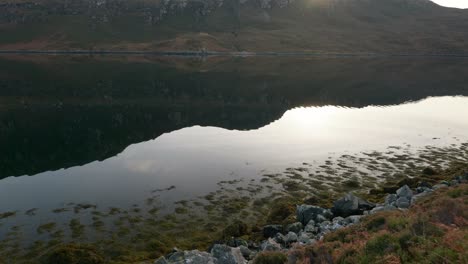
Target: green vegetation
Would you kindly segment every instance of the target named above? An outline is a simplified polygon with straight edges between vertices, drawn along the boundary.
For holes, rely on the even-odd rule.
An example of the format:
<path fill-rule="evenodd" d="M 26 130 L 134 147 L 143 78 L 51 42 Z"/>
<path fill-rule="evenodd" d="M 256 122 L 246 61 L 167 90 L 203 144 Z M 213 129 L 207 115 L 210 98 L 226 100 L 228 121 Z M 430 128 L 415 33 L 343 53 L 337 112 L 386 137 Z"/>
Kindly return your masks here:
<path fill-rule="evenodd" d="M 466 263 L 468 259 L 467 251 L 468 247 L 468 225 L 466 221 L 468 217 L 468 184 L 462 184 L 460 186 L 438 191 L 420 201 L 408 211 L 401 211 L 381 212 L 363 219 L 362 223 L 326 235 L 323 241 L 313 246 L 304 248 L 306 252 L 322 252 L 322 254 L 311 255 L 311 261 L 315 261 L 319 258 L 325 258 L 337 263 Z"/>
<path fill-rule="evenodd" d="M 48 254 L 42 259 L 42 263 L 47 264 L 52 264 L 50 263 L 59 264 L 102 264 L 106 263 L 103 258 L 93 246 L 86 245 L 70 244 L 66 244 L 68 245 L 63 245 Z"/>
<path fill-rule="evenodd" d="M 262 252 L 254 259 L 253 264 L 283 264 L 287 263 L 288 257 L 287 259 L 287 255 L 281 252 Z"/>
<path fill-rule="evenodd" d="M 317 0 L 303 0 L 295 1 L 286 7 L 261 8 L 250 1 L 244 4 L 234 4 L 229 1 L 218 7 L 216 2 L 203 1 L 204 10 L 193 9 L 193 5 L 188 4 L 183 11 L 172 10 L 161 17 L 155 13 L 149 13 L 144 10 L 159 10 L 167 2 L 153 1 L 125 1 L 117 5 L 89 6 L 86 1 L 76 1 L 66 12 L 59 1 L 45 0 L 34 5 L 12 6 L 4 5 L 2 12 L 5 16 L 0 18 L 0 25 L 4 34 L 0 34 L 0 47 L 48 49 L 106 49 L 185 50 L 276 51 L 353 52 L 439 52 L 448 51 L 461 53 L 466 51 L 466 45 L 462 40 L 467 38 L 465 31 L 456 29 L 466 28 L 465 11 L 444 8 L 431 4 L 422 5 L 417 1 L 349 1 L 329 5 Z M 14 3 L 18 0 L 7 0 L 7 3 Z"/>
<path fill-rule="evenodd" d="M 0 213 L 0 219 L 3 219 L 15 216 L 16 214 L 16 212 L 10 211 L 8 212 L 6 212 Z"/>
<path fill-rule="evenodd" d="M 48 222 L 50 223 L 43 224 L 38 227 L 37 230 L 38 233 L 41 234 L 45 232 L 51 233 L 55 228 L 56 227 L 56 223 L 54 222 Z"/>

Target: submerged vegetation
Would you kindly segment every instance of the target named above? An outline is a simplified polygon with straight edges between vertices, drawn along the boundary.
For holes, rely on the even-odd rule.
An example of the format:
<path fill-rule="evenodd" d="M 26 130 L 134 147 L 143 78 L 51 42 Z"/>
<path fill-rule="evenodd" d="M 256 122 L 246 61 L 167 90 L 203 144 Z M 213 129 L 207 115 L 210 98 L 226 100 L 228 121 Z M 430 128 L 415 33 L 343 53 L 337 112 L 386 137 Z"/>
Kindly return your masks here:
<path fill-rule="evenodd" d="M 421 182 L 433 183 L 447 179 L 468 168 L 468 143 L 456 146 L 441 148 L 427 147 L 416 153 L 410 151 L 410 147 L 390 147 L 386 152 L 372 152 L 327 159 L 324 164 L 304 163 L 298 168 L 288 168 L 282 173 L 266 173 L 259 179 L 243 179 L 219 182 L 219 190 L 195 199 L 177 201 L 171 209 L 160 207 L 159 193 L 172 191 L 175 187 L 156 190 L 140 204 L 136 204 L 127 209 L 117 207 L 103 208 L 93 204 L 72 204 L 51 211 L 53 215 L 69 218 L 68 223 L 54 222 L 43 223 L 35 229 L 44 238 L 25 245 L 21 235 L 24 228 L 20 226 L 12 227 L 8 236 L 0 241 L 0 255 L 17 263 L 40 263 L 47 259 L 63 263 L 149 263 L 158 257 L 169 253 L 173 248 L 206 250 L 216 241 L 230 242 L 233 237 L 251 241 L 263 240 L 262 227 L 267 224 L 277 224 L 284 227 L 295 222 L 295 205 L 304 203 L 328 207 L 342 194 L 352 190 L 369 201 L 381 202 L 385 195 L 404 185 L 415 186 Z M 341 263 L 398 262 L 417 262 L 423 259 L 431 259 L 435 263 L 467 261 L 461 250 L 466 250 L 466 237 L 467 187 L 463 186 L 438 193 L 408 211 L 380 213 L 367 218 L 361 224 L 329 234 L 322 242 L 311 247 L 299 248 L 294 252 L 296 258 L 314 258 L 315 263 L 326 263 L 330 260 Z M 266 253 L 257 257 L 254 263 L 284 263 L 286 257 L 279 253 Z M 1 225 L 15 218 L 17 212 L 5 212 L 0 214 Z M 73 262 L 78 258 L 89 259 L 89 262 Z M 32 214 L 30 209 L 24 216 L 34 217 L 35 209 Z M 456 243 L 447 243 L 455 238 Z"/>

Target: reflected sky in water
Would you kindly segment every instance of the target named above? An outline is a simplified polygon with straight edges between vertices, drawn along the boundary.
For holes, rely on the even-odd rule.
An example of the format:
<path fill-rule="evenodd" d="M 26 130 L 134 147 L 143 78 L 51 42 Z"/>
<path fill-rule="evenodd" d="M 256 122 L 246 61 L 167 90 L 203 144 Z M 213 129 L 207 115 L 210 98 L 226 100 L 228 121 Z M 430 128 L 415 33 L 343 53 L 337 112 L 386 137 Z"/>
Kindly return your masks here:
<path fill-rule="evenodd" d="M 86 165 L 53 172 L 45 172 L 34 176 L 12 177 L 0 180 L 0 211 L 17 210 L 26 210 L 32 208 L 57 208 L 71 202 L 78 203 L 86 202 L 105 206 L 119 206 L 123 207 L 144 202 L 152 190 L 176 186 L 175 190 L 161 194 L 161 202 L 166 203 L 202 195 L 216 189 L 218 181 L 245 178 L 257 178 L 266 173 L 280 172 L 289 166 L 297 166 L 304 162 L 322 161 L 331 156 L 354 153 L 371 150 L 382 150 L 393 145 L 410 144 L 414 147 L 430 145 L 445 146 L 455 143 L 468 142 L 468 118 L 468 97 L 439 97 L 402 105 L 385 107 L 346 108 L 333 106 L 302 108 L 293 109 L 286 112 L 281 119 L 259 129 L 247 131 L 232 131 L 219 128 L 194 126 L 164 134 L 154 140 L 132 145 L 116 156 L 101 162 L 93 162 Z"/>

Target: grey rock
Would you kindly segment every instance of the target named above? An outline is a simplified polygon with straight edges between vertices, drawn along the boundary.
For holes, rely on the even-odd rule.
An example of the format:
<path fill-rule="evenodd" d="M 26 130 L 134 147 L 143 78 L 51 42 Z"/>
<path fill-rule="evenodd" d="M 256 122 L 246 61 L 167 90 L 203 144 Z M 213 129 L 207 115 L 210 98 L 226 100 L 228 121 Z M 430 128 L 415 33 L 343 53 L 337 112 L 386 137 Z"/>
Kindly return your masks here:
<path fill-rule="evenodd" d="M 433 190 L 437 190 L 442 188 L 446 188 L 449 186 L 446 184 L 437 184 L 433 186 Z"/>
<path fill-rule="evenodd" d="M 434 191 L 431 190 L 429 191 L 427 191 L 414 195 L 411 200 L 411 204 L 415 203 L 418 200 L 429 195 Z"/>
<path fill-rule="evenodd" d="M 287 232 L 291 232 L 298 233 L 303 229 L 303 226 L 301 222 L 297 222 L 295 223 L 289 224 L 286 229 Z"/>
<path fill-rule="evenodd" d="M 365 210 L 369 210 L 375 207 L 375 205 L 360 198 L 350 193 L 349 193 L 345 195 L 345 196 L 334 202 L 334 207 L 333 205 L 332 211 L 334 214 L 339 216 L 346 217 L 350 215 L 362 214 Z"/>
<path fill-rule="evenodd" d="M 271 238 L 268 238 L 267 240 L 262 243 L 260 247 L 262 251 L 280 251 L 281 249 L 281 245 L 279 244 Z"/>
<path fill-rule="evenodd" d="M 183 264 L 187 263 L 196 264 L 219 264 L 218 260 L 206 252 L 201 252 L 197 250 L 192 250 L 194 251 L 189 251 L 179 252 L 173 253 L 166 261 L 166 263 L 171 264 Z M 157 264 L 165 264 L 165 262 L 161 262 Z"/>
<path fill-rule="evenodd" d="M 165 257 L 161 257 L 157 259 L 154 263 L 155 264 L 168 264 L 167 259 L 166 261 Z"/>
<path fill-rule="evenodd" d="M 385 200 L 385 204 L 388 205 L 394 205 L 395 203 L 398 198 L 396 194 L 390 194 L 386 196 Z"/>
<path fill-rule="evenodd" d="M 408 199 L 410 198 L 405 197 L 401 197 L 397 199 L 396 204 L 395 202 L 396 207 L 401 208 L 409 208 L 411 203 L 412 202 Z"/>
<path fill-rule="evenodd" d="M 242 239 L 237 238 L 233 238 L 229 240 L 226 242 L 226 246 L 227 245 L 231 247 L 235 247 L 244 246 L 248 247 L 248 242 Z"/>
<path fill-rule="evenodd" d="M 454 177 L 454 180 L 456 180 L 460 183 L 467 183 L 468 181 L 468 173 L 464 175 L 461 175 Z"/>
<path fill-rule="evenodd" d="M 353 216 L 349 216 L 344 220 L 349 224 L 356 224 L 360 222 L 360 219 L 364 216 L 362 215 L 351 215 Z"/>
<path fill-rule="evenodd" d="M 424 182 L 420 182 L 418 185 L 418 187 L 423 187 L 431 189 L 432 187 L 432 185 L 428 183 L 423 181 Z"/>
<path fill-rule="evenodd" d="M 248 247 L 241 245 L 239 248 L 241 253 L 245 259 L 251 259 L 252 257 L 252 252 Z"/>
<path fill-rule="evenodd" d="M 409 200 L 413 196 L 413 192 L 408 185 L 404 185 L 404 186 L 397 190 L 396 193 L 399 198 L 402 197 L 404 197 L 408 199 Z"/>
<path fill-rule="evenodd" d="M 372 209 L 369 213 L 370 214 L 374 214 L 378 212 L 385 211 L 389 211 L 398 209 L 395 206 L 391 205 L 386 205 L 384 206 L 379 206 Z"/>
<path fill-rule="evenodd" d="M 322 208 L 317 206 L 307 205 L 299 205 L 296 210 L 296 214 L 298 221 L 305 225 L 311 220 L 313 220 L 317 222 L 317 216 L 321 215 L 323 218 L 330 219 L 333 217 L 331 210 Z"/>
<path fill-rule="evenodd" d="M 298 237 L 296 233 L 292 232 L 289 232 L 285 237 L 285 243 L 288 244 L 294 243 L 298 241 Z"/>
<path fill-rule="evenodd" d="M 333 225 L 330 221 L 326 221 L 321 223 L 318 225 L 318 230 L 320 234 L 321 234 L 331 231 Z"/>
<path fill-rule="evenodd" d="M 274 239 L 277 243 L 284 244 L 285 244 L 286 240 L 285 242 L 285 236 L 280 233 L 277 233 L 274 238 Z"/>
<path fill-rule="evenodd" d="M 338 216 L 332 219 L 332 223 L 339 223 L 341 224 L 346 222 L 344 218 L 340 216 Z"/>
<path fill-rule="evenodd" d="M 317 232 L 317 228 L 314 221 L 312 219 L 304 228 L 304 232 L 311 233 L 315 233 Z"/>
<path fill-rule="evenodd" d="M 283 228 L 282 225 L 268 225 L 263 227 L 263 234 L 265 238 L 275 237 L 274 236 L 278 233 L 282 233 L 283 232 Z"/>
<path fill-rule="evenodd" d="M 456 180 L 452 180 L 450 183 L 450 186 L 455 186 L 459 184 L 460 183 Z"/>
<path fill-rule="evenodd" d="M 432 191 L 432 189 L 427 187 L 418 187 L 417 186 L 416 191 L 418 194 L 421 193 Z"/>
<path fill-rule="evenodd" d="M 324 216 L 320 214 L 316 216 L 315 219 L 316 222 L 319 223 L 326 221 L 329 221 L 327 220 L 329 219 Z"/>
<path fill-rule="evenodd" d="M 223 264 L 246 264 L 247 262 L 244 258 L 239 248 L 232 248 L 228 246 L 219 244 L 215 244 L 217 245 L 214 245 L 211 251 L 211 255 L 215 258 L 217 259 L 218 263 Z"/>
<path fill-rule="evenodd" d="M 313 243 L 313 239 L 306 233 L 305 232 L 301 232 L 300 234 L 299 232 L 298 238 L 298 242 L 302 244 L 309 245 Z"/>

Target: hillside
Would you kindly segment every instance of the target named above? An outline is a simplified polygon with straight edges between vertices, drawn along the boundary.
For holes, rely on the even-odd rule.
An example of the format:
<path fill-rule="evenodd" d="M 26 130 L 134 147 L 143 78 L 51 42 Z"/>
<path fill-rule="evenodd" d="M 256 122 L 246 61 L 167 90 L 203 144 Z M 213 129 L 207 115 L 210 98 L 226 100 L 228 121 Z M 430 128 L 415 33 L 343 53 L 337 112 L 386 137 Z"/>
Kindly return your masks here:
<path fill-rule="evenodd" d="M 39 0 L 7 0 L 0 2 L 0 50 L 25 49 L 69 49 L 154 50 L 267 51 L 359 52 L 396 53 L 466 53 L 468 49 L 468 11 L 441 7 L 427 0 L 239 0 L 164 0 L 160 1 L 138 0 Z"/>

